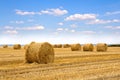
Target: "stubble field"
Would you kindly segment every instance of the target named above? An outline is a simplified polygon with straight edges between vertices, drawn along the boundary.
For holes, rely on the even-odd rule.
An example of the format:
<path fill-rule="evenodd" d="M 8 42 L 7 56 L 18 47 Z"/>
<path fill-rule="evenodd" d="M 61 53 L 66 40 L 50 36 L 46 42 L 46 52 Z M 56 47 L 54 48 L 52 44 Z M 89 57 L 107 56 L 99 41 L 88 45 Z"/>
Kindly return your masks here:
<path fill-rule="evenodd" d="M 0 80 L 120 80 L 120 47 L 109 47 L 107 52 L 97 52 L 94 50 L 93 52 L 75 51 L 71 51 L 71 49 L 69 48 L 54 48 L 55 52 L 55 59 L 54 63 L 44 64 L 39 64 L 35 63 L 29 64 L 25 63 L 25 51 L 23 48 L 20 50 L 15 50 L 11 48 L 4 48 L 0 47 Z"/>

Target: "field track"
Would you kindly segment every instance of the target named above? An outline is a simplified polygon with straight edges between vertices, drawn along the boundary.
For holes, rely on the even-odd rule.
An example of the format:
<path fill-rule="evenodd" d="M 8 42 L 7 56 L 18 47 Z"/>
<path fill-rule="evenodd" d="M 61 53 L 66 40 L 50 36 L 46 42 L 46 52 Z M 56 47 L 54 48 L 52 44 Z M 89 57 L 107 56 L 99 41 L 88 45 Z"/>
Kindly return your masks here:
<path fill-rule="evenodd" d="M 117 48 L 110 48 L 109 47 L 108 52 L 95 52 L 97 51 L 92 52 L 74 51 L 73 52 L 68 49 L 69 48 L 63 49 L 55 49 L 55 62 L 51 64 L 38 64 L 34 63 L 30 64 L 24 63 L 24 56 L 25 50 L 14 50 L 10 49 L 6 51 L 1 48 L 0 51 L 0 80 L 120 80 L 120 48 L 116 47 Z"/>

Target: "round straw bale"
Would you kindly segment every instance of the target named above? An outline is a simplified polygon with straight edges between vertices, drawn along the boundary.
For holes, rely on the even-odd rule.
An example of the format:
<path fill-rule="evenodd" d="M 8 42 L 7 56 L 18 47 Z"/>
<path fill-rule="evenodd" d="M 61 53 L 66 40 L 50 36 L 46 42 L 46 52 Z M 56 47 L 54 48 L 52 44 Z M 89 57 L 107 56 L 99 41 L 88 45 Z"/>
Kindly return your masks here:
<path fill-rule="evenodd" d="M 83 47 L 83 51 L 93 51 L 94 47 L 93 44 L 89 43 L 91 44 L 84 44 Z"/>
<path fill-rule="evenodd" d="M 78 44 L 73 44 L 71 45 L 71 49 L 72 51 L 76 51 L 81 50 L 81 46 L 78 42 Z"/>
<path fill-rule="evenodd" d="M 72 46 L 68 44 L 64 44 L 63 46 L 64 48 L 68 48 Z"/>
<path fill-rule="evenodd" d="M 62 44 L 57 44 L 57 48 L 62 48 Z"/>
<path fill-rule="evenodd" d="M 24 44 L 24 49 L 27 49 L 29 45 L 27 43 L 25 46 Z"/>
<path fill-rule="evenodd" d="M 99 43 L 96 45 L 96 49 L 99 53 L 99 51 L 104 51 L 102 52 L 107 51 L 107 44 L 105 43 Z"/>
<path fill-rule="evenodd" d="M 34 44 L 36 42 L 33 41 L 29 44 Z"/>
<path fill-rule="evenodd" d="M 52 63 L 54 60 L 54 50 L 51 44 L 47 42 L 43 42 L 45 43 L 38 43 L 30 44 L 26 50 L 25 58 L 26 62 L 31 63 L 35 62 L 39 63 L 43 63 L 47 64 L 48 63 Z"/>
<path fill-rule="evenodd" d="M 57 48 L 57 44 L 54 44 L 53 47 L 56 48 Z"/>
<path fill-rule="evenodd" d="M 21 49 L 21 45 L 19 44 L 15 44 L 14 46 L 13 44 L 13 49 Z"/>
<path fill-rule="evenodd" d="M 8 48 L 8 45 L 3 45 L 3 48 Z"/>

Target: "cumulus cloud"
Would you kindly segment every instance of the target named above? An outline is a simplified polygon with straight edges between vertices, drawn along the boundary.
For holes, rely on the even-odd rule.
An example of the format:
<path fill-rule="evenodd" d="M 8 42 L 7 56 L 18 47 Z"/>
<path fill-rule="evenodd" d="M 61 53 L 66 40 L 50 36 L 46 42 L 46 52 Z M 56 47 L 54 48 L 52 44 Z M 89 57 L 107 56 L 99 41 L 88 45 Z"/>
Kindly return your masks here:
<path fill-rule="evenodd" d="M 23 21 L 10 21 L 10 23 L 22 24 L 25 22 Z"/>
<path fill-rule="evenodd" d="M 61 26 L 64 24 L 61 22 L 59 23 L 57 24 Z"/>
<path fill-rule="evenodd" d="M 79 20 L 89 20 L 96 19 L 96 16 L 98 15 L 94 14 L 73 14 L 75 15 L 71 15 L 65 18 L 66 21 L 70 21 Z"/>
<path fill-rule="evenodd" d="M 120 26 L 105 26 L 105 28 L 112 29 L 120 30 Z"/>
<path fill-rule="evenodd" d="M 4 29 L 13 29 L 13 27 L 11 26 L 5 26 Z"/>
<path fill-rule="evenodd" d="M 36 26 L 28 27 L 18 27 L 6 26 L 4 28 L 6 31 L 7 29 L 9 33 L 9 31 L 14 31 L 14 33 L 16 29 L 17 30 L 41 30 L 45 29 L 45 27 L 40 25 Z M 15 30 L 14 30 L 14 29 L 15 29 Z"/>
<path fill-rule="evenodd" d="M 71 33 L 76 32 L 74 29 L 62 28 L 58 28 L 56 29 L 57 33 L 57 34 L 62 31 L 63 32 L 73 32 Z"/>
<path fill-rule="evenodd" d="M 61 32 L 73 33 L 77 33 L 79 32 L 74 29 L 62 28 L 57 28 L 55 33 L 57 33 L 57 34 Z M 97 32 L 91 30 L 87 30 L 85 31 L 81 31 L 78 33 L 83 34 L 91 34 L 89 35 L 94 34 Z"/>
<path fill-rule="evenodd" d="M 74 32 L 76 31 L 72 29 L 71 31 L 70 29 L 70 32 Z"/>
<path fill-rule="evenodd" d="M 15 10 L 16 12 L 16 14 L 21 15 L 36 15 L 36 14 L 40 15 L 45 14 L 57 16 L 60 16 L 68 13 L 68 11 L 66 10 L 64 10 L 57 8 L 54 9 L 53 7 L 52 9 L 42 10 L 37 12 L 31 11 L 25 11 L 19 10 Z"/>
<path fill-rule="evenodd" d="M 115 19 L 111 20 L 104 20 L 97 19 L 93 20 L 87 23 L 88 24 L 104 24 L 111 23 L 115 23 L 120 22 L 120 20 Z"/>
<path fill-rule="evenodd" d="M 75 24 L 70 25 L 71 28 L 75 28 L 79 27 Z"/>
<path fill-rule="evenodd" d="M 51 15 L 60 16 L 68 13 L 68 11 L 66 10 L 62 10 L 58 8 L 54 9 L 51 9 L 43 10 L 42 9 L 41 14 L 47 14 Z"/>
<path fill-rule="evenodd" d="M 120 11 L 116 11 L 112 12 L 106 12 L 106 15 L 113 15 L 120 14 Z"/>
<path fill-rule="evenodd" d="M 91 31 L 81 31 L 81 33 L 86 34 L 95 34 L 97 32 Z"/>
<path fill-rule="evenodd" d="M 120 29 L 120 26 L 117 26 L 116 29 Z"/>
<path fill-rule="evenodd" d="M 26 27 L 25 30 L 43 30 L 44 28 L 44 26 L 37 26 L 33 27 Z"/>
<path fill-rule="evenodd" d="M 57 28 L 57 31 L 63 31 L 63 28 Z"/>
<path fill-rule="evenodd" d="M 2 32 L 5 34 L 18 34 L 18 31 L 24 31 L 22 30 L 27 31 L 40 30 L 42 30 L 46 28 L 43 26 L 39 26 L 27 27 L 17 27 L 5 26 L 4 29 L 6 29 Z"/>
<path fill-rule="evenodd" d="M 87 20 L 86 24 L 101 24 L 114 23 L 119 23 L 120 21 L 119 19 L 107 20 L 97 19 L 97 15 L 95 14 L 73 14 L 75 15 L 71 15 L 65 18 L 64 20 L 67 21 L 76 21 L 83 20 Z M 76 26 L 77 25 L 74 24 L 70 25 L 72 28 L 75 28 Z"/>
<path fill-rule="evenodd" d="M 20 28 L 22 27 L 17 27 L 16 30 L 42 30 L 46 27 L 42 26 L 34 26 L 32 27 L 26 27 Z"/>
<path fill-rule="evenodd" d="M 15 30 L 8 30 L 3 33 L 8 34 L 17 34 L 19 32 Z"/>
<path fill-rule="evenodd" d="M 37 13 L 35 12 L 25 11 L 19 10 L 15 10 L 16 12 L 16 14 L 21 15 L 35 15 Z"/>

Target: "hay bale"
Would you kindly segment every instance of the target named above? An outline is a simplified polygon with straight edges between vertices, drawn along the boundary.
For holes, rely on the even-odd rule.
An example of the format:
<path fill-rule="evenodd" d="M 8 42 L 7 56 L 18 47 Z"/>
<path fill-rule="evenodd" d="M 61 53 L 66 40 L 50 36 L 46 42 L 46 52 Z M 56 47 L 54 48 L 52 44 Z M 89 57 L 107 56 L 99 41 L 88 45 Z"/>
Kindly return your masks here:
<path fill-rule="evenodd" d="M 25 51 L 27 49 L 29 45 L 27 44 L 25 45 L 24 46 Z"/>
<path fill-rule="evenodd" d="M 107 44 L 105 43 L 99 43 L 96 45 L 96 49 L 98 52 L 102 51 L 103 52 L 107 51 Z"/>
<path fill-rule="evenodd" d="M 34 44 L 36 42 L 33 41 L 29 44 Z"/>
<path fill-rule="evenodd" d="M 55 48 L 62 48 L 62 44 L 56 44 L 52 46 Z"/>
<path fill-rule="evenodd" d="M 89 43 L 91 44 L 84 44 L 83 47 L 83 51 L 93 51 L 94 47 L 93 44 Z"/>
<path fill-rule="evenodd" d="M 3 45 L 3 48 L 8 48 L 8 45 Z"/>
<path fill-rule="evenodd" d="M 57 48 L 57 44 L 54 44 L 53 47 L 56 48 Z"/>
<path fill-rule="evenodd" d="M 13 44 L 13 49 L 21 49 L 21 45 L 19 44 L 15 44 L 14 46 Z"/>
<path fill-rule="evenodd" d="M 30 44 L 26 50 L 25 58 L 26 62 L 31 63 L 35 62 L 39 63 L 43 63 L 47 64 L 48 63 L 52 63 L 54 60 L 54 50 L 51 44 L 47 42 L 43 42 L 45 43 L 38 43 Z"/>
<path fill-rule="evenodd" d="M 72 51 L 76 51 L 81 50 L 81 45 L 79 44 L 73 44 L 72 46 L 71 44 L 71 49 Z"/>
<path fill-rule="evenodd" d="M 62 48 L 62 44 L 57 44 L 57 48 Z"/>
<path fill-rule="evenodd" d="M 64 43 L 63 48 L 68 48 L 72 46 L 69 44 L 65 44 Z"/>

